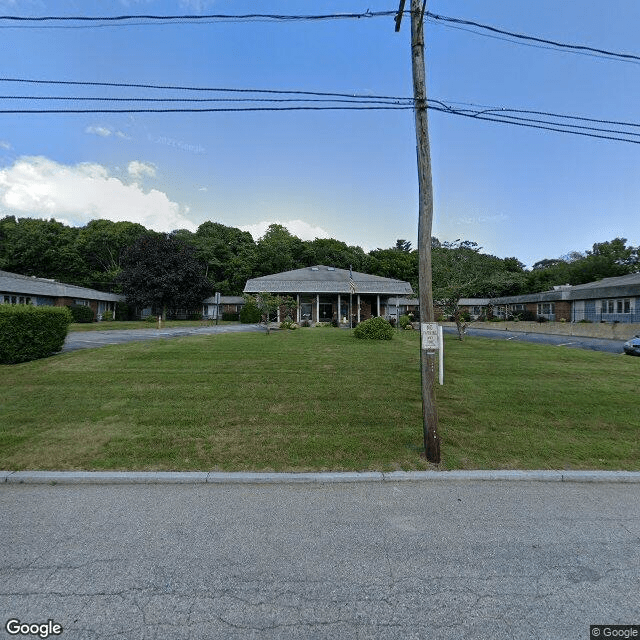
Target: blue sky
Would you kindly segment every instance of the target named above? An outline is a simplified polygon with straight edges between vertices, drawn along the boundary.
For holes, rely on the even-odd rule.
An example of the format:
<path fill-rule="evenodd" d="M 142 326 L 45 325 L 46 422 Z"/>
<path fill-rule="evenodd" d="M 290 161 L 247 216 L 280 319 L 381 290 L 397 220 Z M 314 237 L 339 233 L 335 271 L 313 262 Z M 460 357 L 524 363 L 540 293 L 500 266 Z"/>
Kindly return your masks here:
<path fill-rule="evenodd" d="M 159 230 L 192 229 L 208 219 L 249 230 L 258 238 L 269 223 L 279 222 L 304 239 L 331 237 L 368 249 L 393 246 L 398 237 L 416 244 L 418 201 L 413 113 L 407 109 L 390 111 L 151 114 L 0 114 L 0 214 L 52 218 L 79 226 L 94 218 L 135 221 Z M 334 92 L 411 97 L 410 24 L 407 16 L 398 35 L 392 18 L 282 24 L 260 22 L 78 28 L 17 28 L 0 21 L 3 44 L 0 78 L 16 78 Z M 515 256 L 528 265 L 621 236 L 639 246 L 640 146 L 479 121 L 431 111 L 429 117 L 435 200 L 433 234 L 443 240 L 466 239 L 501 257 Z M 428 97 L 435 100 L 525 109 L 640 123 L 640 65 L 522 45 L 429 21 L 426 25 Z M 639 55 L 640 4 L 635 0 L 540 0 L 535 3 L 494 0 L 429 0 L 428 11 L 544 38 Z M 76 15 L 250 13 L 309 14 L 397 10 L 398 0 L 255 1 L 229 0 L 0 0 L 0 14 L 21 16 Z M 6 96 L 160 96 L 160 91 L 38 85 L 0 82 L 2 109 L 35 107 L 35 101 L 8 100 Z M 96 107 L 94 102 L 41 103 L 37 106 Z"/>

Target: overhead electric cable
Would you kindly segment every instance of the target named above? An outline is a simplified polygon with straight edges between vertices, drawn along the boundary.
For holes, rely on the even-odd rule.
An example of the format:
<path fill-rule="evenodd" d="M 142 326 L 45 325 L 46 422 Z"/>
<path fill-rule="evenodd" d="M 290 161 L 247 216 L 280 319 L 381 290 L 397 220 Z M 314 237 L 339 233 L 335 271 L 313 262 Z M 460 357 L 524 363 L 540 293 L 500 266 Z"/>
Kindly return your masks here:
<path fill-rule="evenodd" d="M 237 15 L 223 14 L 214 14 L 194 15 L 190 14 L 170 15 L 137 14 L 110 16 L 16 16 L 4 15 L 0 16 L 0 20 L 5 21 L 24 23 L 35 22 L 124 22 L 134 20 L 146 20 L 160 22 L 185 21 L 193 21 L 197 22 L 206 21 L 249 21 L 260 20 L 292 22 L 297 21 L 315 21 L 372 18 L 395 16 L 397 11 L 380 11 L 374 12 L 369 11 L 356 13 L 310 14 L 289 15 L 285 14 L 241 14 Z"/>
<path fill-rule="evenodd" d="M 510 31 L 473 21 L 434 14 L 426 11 L 425 15 L 432 20 L 453 24 L 470 26 L 522 40 L 549 45 L 558 48 L 572 50 L 579 52 L 588 52 L 622 60 L 640 62 L 640 56 L 635 54 L 621 53 L 589 46 L 566 43 Z"/>
<path fill-rule="evenodd" d="M 155 89 L 185 91 L 244 93 L 318 96 L 333 97 L 358 98 L 395 100 L 406 100 L 406 97 L 349 93 L 323 92 L 303 90 L 286 90 L 208 87 L 171 85 L 162 85 L 139 83 L 106 82 L 90 81 L 48 80 L 21 78 L 0 77 L 0 82 L 35 84 L 42 84 L 95 87 L 132 88 Z"/>

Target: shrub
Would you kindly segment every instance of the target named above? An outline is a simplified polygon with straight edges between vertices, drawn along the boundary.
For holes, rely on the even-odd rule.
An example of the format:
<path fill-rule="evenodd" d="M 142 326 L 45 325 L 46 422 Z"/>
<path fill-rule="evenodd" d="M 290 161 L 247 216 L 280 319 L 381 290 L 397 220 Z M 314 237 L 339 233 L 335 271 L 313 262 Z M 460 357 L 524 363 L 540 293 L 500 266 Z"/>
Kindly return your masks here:
<path fill-rule="evenodd" d="M 74 323 L 90 323 L 94 321 L 95 317 L 93 310 L 89 306 L 73 304 L 74 305 L 67 305 L 67 307 L 71 313 Z"/>
<path fill-rule="evenodd" d="M 541 323 L 545 323 L 549 320 L 546 317 L 542 316 L 538 316 L 536 320 L 538 323 L 543 324 Z"/>
<path fill-rule="evenodd" d="M 113 319 L 113 312 L 110 310 L 105 310 L 101 315 L 102 321 L 112 321 Z"/>
<path fill-rule="evenodd" d="M 121 321 L 132 320 L 136 320 L 135 308 L 125 302 L 119 301 L 116 304 L 116 308 L 115 319 Z"/>
<path fill-rule="evenodd" d="M 525 310 L 520 312 L 517 314 L 518 319 L 522 321 L 535 321 L 537 317 L 535 313 L 529 310 Z"/>
<path fill-rule="evenodd" d="M 25 305 L 0 305 L 0 364 L 11 364 L 29 361 L 49 356 L 60 351 L 64 343 L 72 317 L 71 312 L 65 307 L 40 307 Z"/>
<path fill-rule="evenodd" d="M 301 323 L 301 327 L 310 327 L 311 325 L 310 321 L 309 320 L 305 320 Z"/>
<path fill-rule="evenodd" d="M 366 339 L 389 340 L 393 338 L 394 330 L 390 323 L 385 319 L 381 317 L 374 317 L 360 323 L 354 330 L 354 337 L 361 339 Z"/>
<path fill-rule="evenodd" d="M 399 319 L 399 323 L 401 328 L 404 329 L 411 323 L 411 318 L 407 315 L 401 315 Z"/>
<path fill-rule="evenodd" d="M 395 317 L 390 317 L 388 320 L 392 327 L 395 328 L 397 320 Z"/>
<path fill-rule="evenodd" d="M 150 315 L 146 317 L 146 322 L 156 324 L 158 319 L 157 316 L 153 315 Z"/>
<path fill-rule="evenodd" d="M 236 321 L 240 319 L 240 315 L 236 312 L 237 313 L 229 312 L 223 312 L 222 315 L 222 320 L 225 321 Z"/>
<path fill-rule="evenodd" d="M 240 320 L 242 323 L 246 323 L 250 324 L 259 323 L 261 320 L 262 315 L 255 303 L 251 301 L 247 301 L 240 312 Z"/>

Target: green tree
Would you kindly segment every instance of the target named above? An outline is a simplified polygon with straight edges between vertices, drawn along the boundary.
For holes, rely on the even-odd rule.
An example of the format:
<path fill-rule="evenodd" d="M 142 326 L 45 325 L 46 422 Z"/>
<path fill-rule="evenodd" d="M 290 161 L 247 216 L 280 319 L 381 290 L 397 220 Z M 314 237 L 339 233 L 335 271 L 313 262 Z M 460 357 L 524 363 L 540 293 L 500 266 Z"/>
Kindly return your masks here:
<path fill-rule="evenodd" d="M 164 318 L 168 309 L 182 309 L 193 310 L 200 307 L 203 299 L 212 294 L 211 285 L 204 275 L 205 267 L 197 258 L 193 246 L 171 234 L 148 233 L 139 237 L 125 254 L 122 261 L 122 270 L 118 278 L 128 303 L 137 307 L 151 306 L 161 310 Z"/>
<path fill-rule="evenodd" d="M 303 258 L 304 254 L 304 246 L 302 241 L 297 237 L 291 234 L 284 226 L 277 224 L 271 224 L 265 234 L 256 242 L 255 268 L 259 275 L 266 275 L 291 270 L 305 266 Z"/>
<path fill-rule="evenodd" d="M 212 283 L 213 288 L 225 295 L 240 295 L 251 272 L 247 272 L 247 265 L 252 269 L 254 262 L 252 255 L 255 251 L 255 244 L 250 233 L 233 227 L 229 227 L 217 222 L 207 221 L 200 226 L 189 241 L 195 246 L 198 259 L 206 265 L 206 276 Z M 240 267 L 239 260 L 241 256 L 245 263 L 244 267 Z M 240 277 L 237 276 L 240 268 Z"/>
<path fill-rule="evenodd" d="M 457 240 L 453 242 L 444 242 L 432 249 L 433 291 L 434 302 L 447 316 L 452 316 L 457 326 L 459 340 L 463 339 L 467 326 L 463 319 L 459 304 L 460 297 L 496 297 L 504 295 L 514 295 L 521 292 L 526 282 L 526 277 L 522 270 L 522 265 L 514 258 L 501 259 L 491 255 L 481 253 L 481 248 L 474 242 Z"/>
<path fill-rule="evenodd" d="M 78 250 L 88 268 L 87 281 L 93 287 L 103 290 L 112 290 L 122 267 L 122 263 L 125 252 L 132 246 L 139 237 L 150 232 L 140 224 L 123 221 L 117 222 L 101 219 L 91 221 L 79 230 L 77 241 Z"/>
<path fill-rule="evenodd" d="M 341 241 L 330 238 L 317 238 L 312 241 L 307 241 L 303 242 L 302 266 L 324 265 L 331 266 L 338 268 L 347 269 L 351 266 L 355 271 L 367 271 L 368 257 L 361 247 L 355 246 L 350 246 Z"/>
<path fill-rule="evenodd" d="M 21 274 L 53 279 L 72 284 L 85 284 L 87 268 L 77 248 L 78 229 L 63 224 L 52 219 L 48 221 L 34 218 L 16 218 L 8 215 L 0 223 L 0 236 L 2 240 L 0 252 L 0 263 L 5 270 Z"/>

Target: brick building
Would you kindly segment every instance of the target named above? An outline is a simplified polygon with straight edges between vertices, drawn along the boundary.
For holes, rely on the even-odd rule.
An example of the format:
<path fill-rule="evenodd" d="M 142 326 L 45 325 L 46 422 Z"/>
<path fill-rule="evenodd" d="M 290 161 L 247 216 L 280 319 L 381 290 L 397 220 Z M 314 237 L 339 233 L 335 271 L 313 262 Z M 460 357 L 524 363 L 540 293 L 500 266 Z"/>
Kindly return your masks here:
<path fill-rule="evenodd" d="M 30 304 L 36 306 L 55 306 L 78 305 L 89 306 L 97 319 L 107 310 L 115 313 L 116 302 L 124 300 L 123 296 L 78 286 L 61 283 L 54 280 L 16 274 L 0 270 L 0 304 Z"/>

